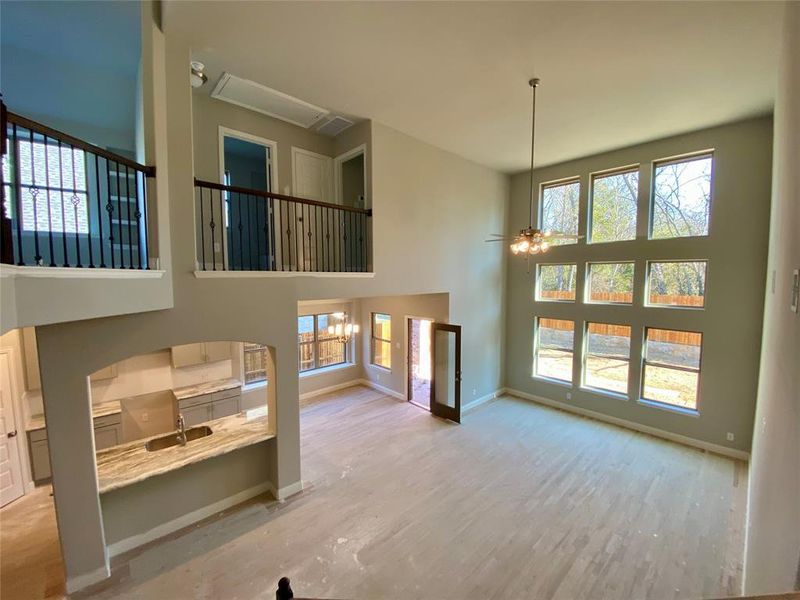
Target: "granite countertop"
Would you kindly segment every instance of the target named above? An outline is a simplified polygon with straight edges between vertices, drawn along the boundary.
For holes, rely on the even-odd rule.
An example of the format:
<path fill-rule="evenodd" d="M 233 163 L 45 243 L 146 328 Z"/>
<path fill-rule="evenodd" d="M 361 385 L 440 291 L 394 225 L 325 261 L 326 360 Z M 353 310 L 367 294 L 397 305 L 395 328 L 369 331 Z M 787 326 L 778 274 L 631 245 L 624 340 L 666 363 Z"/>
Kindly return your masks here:
<path fill-rule="evenodd" d="M 188 442 L 186 446 L 176 446 L 148 453 L 144 444 L 149 440 L 170 434 L 161 434 L 99 451 L 96 455 L 97 474 L 100 494 L 106 493 L 144 480 L 162 474 L 275 437 L 268 429 L 268 418 L 264 415 L 248 419 L 245 412 L 205 423 L 211 428 L 213 433 L 209 436 Z"/>
<path fill-rule="evenodd" d="M 241 381 L 232 378 L 218 380 L 175 388 L 172 391 L 177 400 L 181 400 L 220 391 L 241 387 Z"/>
<path fill-rule="evenodd" d="M 92 417 L 95 418 L 121 413 L 121 403 L 119 399 L 103 401 L 92 405 Z M 26 425 L 26 431 L 32 431 L 45 428 L 46 426 L 45 418 L 43 414 L 31 416 Z"/>

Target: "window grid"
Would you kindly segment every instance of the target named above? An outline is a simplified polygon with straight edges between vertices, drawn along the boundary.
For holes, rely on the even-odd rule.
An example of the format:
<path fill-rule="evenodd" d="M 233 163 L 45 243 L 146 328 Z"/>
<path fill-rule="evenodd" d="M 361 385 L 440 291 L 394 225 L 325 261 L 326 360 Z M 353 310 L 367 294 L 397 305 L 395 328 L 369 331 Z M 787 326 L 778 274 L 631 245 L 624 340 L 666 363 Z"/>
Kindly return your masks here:
<path fill-rule="evenodd" d="M 584 332 L 584 358 L 582 372 L 582 385 L 587 388 L 599 391 L 628 396 L 628 385 L 630 370 L 630 354 L 631 326 L 605 323 L 586 322 Z M 624 338 L 624 342 L 616 340 L 610 338 Z M 607 338 L 600 341 L 600 337 Z"/>
<path fill-rule="evenodd" d="M 636 238 L 638 203 L 639 165 L 593 174 L 591 178 L 590 194 L 588 212 L 588 243 L 606 243 L 632 240 Z"/>
<path fill-rule="evenodd" d="M 348 354 L 348 343 L 338 341 L 337 336 L 328 334 L 327 327 L 338 320 L 334 313 L 322 313 L 311 315 L 303 315 L 298 317 L 298 348 L 299 372 L 306 372 L 346 363 Z M 346 320 L 346 314 L 340 320 Z"/>
<path fill-rule="evenodd" d="M 645 297 L 647 306 L 660 307 L 700 309 L 705 308 L 707 265 L 708 261 L 704 259 L 698 260 L 663 260 L 647 262 L 647 276 Z"/>
<path fill-rule="evenodd" d="M 575 322 L 571 320 L 554 319 L 545 317 L 537 317 L 535 323 L 533 372 L 534 376 L 566 383 L 572 383 L 572 366 L 574 354 L 574 328 Z"/>
<path fill-rule="evenodd" d="M 391 316 L 384 313 L 371 313 L 371 364 L 391 370 Z"/>
<path fill-rule="evenodd" d="M 540 188 L 539 217 L 540 229 L 544 231 L 556 231 L 567 234 L 577 235 L 579 226 L 580 178 L 576 177 L 542 184 Z M 578 242 L 575 240 L 562 240 L 553 240 L 553 245 L 570 245 Z"/>
<path fill-rule="evenodd" d="M 647 401 L 697 412 L 698 408 L 702 347 L 702 333 L 682 330 L 669 330 L 645 326 L 643 360 L 640 394 L 641 399 Z"/>
<path fill-rule="evenodd" d="M 267 380 L 267 346 L 259 344 L 249 343 L 243 343 L 243 355 L 244 373 L 245 385 L 260 382 Z"/>
<path fill-rule="evenodd" d="M 649 231 L 649 239 L 664 239 L 688 237 L 703 237 L 709 235 L 711 205 L 713 201 L 713 188 L 714 154 L 712 150 L 653 162 Z"/>
<path fill-rule="evenodd" d="M 588 262 L 584 296 L 586 303 L 599 304 L 617 304 L 632 305 L 633 299 L 635 268 L 635 263 L 631 261 L 624 262 Z"/>
<path fill-rule="evenodd" d="M 577 265 L 573 263 L 563 263 L 559 264 L 537 264 L 536 273 L 535 300 L 545 302 L 574 302 L 576 298 L 576 283 Z"/>

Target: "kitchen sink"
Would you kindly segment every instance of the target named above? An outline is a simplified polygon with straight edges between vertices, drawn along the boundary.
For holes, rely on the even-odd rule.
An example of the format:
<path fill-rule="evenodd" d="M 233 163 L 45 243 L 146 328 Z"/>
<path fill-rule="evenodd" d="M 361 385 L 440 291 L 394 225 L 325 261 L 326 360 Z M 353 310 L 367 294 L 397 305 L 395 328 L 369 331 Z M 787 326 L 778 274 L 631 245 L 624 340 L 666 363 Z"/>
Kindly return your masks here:
<path fill-rule="evenodd" d="M 151 452 L 160 450 L 175 446 L 181 445 L 180 437 L 178 433 L 171 433 L 171 434 L 150 440 L 145 445 L 146 450 Z M 213 433 L 210 427 L 206 426 L 199 426 L 194 428 L 186 429 L 185 434 L 187 443 L 191 441 L 209 436 Z"/>

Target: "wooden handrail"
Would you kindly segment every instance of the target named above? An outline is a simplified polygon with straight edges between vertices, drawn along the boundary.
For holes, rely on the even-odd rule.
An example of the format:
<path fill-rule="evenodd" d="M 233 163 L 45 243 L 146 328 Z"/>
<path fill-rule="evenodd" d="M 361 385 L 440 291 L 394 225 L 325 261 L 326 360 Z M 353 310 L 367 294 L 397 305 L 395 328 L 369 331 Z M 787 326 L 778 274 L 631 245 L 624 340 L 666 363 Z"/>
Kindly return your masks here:
<path fill-rule="evenodd" d="M 72 146 L 141 172 L 147 177 L 155 177 L 155 166 L 147 166 L 82 140 L 73 136 L 9 111 L 7 114 L 7 120 L 8 124 L 15 124 L 35 132 L 66 143 Z"/>
<path fill-rule="evenodd" d="M 229 186 L 213 182 L 206 181 L 195 178 L 194 180 L 195 186 L 200 187 L 248 195 L 281 200 L 334 209 L 347 211 L 372 216 L 372 209 L 365 209 L 324 202 L 269 192 L 234 186 Z"/>

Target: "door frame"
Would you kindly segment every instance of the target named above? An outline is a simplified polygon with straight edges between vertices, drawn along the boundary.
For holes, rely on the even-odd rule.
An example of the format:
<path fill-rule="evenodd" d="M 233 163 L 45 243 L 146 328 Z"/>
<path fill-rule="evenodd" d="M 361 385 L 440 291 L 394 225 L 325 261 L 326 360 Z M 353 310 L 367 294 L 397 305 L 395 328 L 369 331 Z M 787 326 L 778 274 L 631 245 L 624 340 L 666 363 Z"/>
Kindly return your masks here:
<path fill-rule="evenodd" d="M 321 201 L 330 203 L 333 199 L 334 186 L 333 183 L 333 158 L 329 156 L 294 146 L 291 147 L 292 169 L 292 196 L 299 197 L 297 190 L 297 165 L 296 156 L 303 155 L 310 157 L 324 159 L 327 178 L 327 188 L 328 199 L 322 199 Z"/>
<path fill-rule="evenodd" d="M 364 187 L 364 194 L 365 206 L 362 208 L 367 208 L 367 145 L 364 143 L 335 157 L 333 165 L 334 175 L 334 181 L 335 203 L 340 205 L 343 204 L 343 188 L 342 167 L 343 163 L 360 155 L 364 156 L 364 167 L 363 171 Z"/>
<path fill-rule="evenodd" d="M 434 322 L 432 326 L 431 358 L 432 364 L 430 398 L 431 413 L 436 416 L 460 423 L 461 411 L 461 384 L 462 380 L 461 361 L 461 335 L 462 327 L 459 325 L 438 322 Z M 456 365 L 454 386 L 456 386 L 454 392 L 455 406 L 451 408 L 439 405 L 447 409 L 439 414 L 434 410 L 435 398 L 436 366 L 436 341 L 435 339 L 437 330 L 450 332 L 456 335 L 457 343 L 455 347 L 455 359 Z"/>
<path fill-rule="evenodd" d="M 10 379 L 9 383 L 12 395 L 11 406 L 13 412 L 17 434 L 14 439 L 17 446 L 17 453 L 23 487 L 23 496 L 29 493 L 35 486 L 33 480 L 27 441 L 27 431 L 25 427 L 27 416 L 22 406 L 23 398 L 19 392 L 23 387 L 19 379 L 22 366 L 21 361 L 22 357 L 18 355 L 17 349 L 12 347 L 0 347 L 0 353 L 8 356 L 9 363 Z M 26 440 L 23 444 L 20 439 Z"/>
<path fill-rule="evenodd" d="M 225 185 L 224 139 L 228 137 L 249 142 L 269 148 L 269 157 L 266 163 L 267 171 L 269 175 L 269 192 L 275 192 L 279 190 L 278 183 L 278 145 L 276 141 L 233 129 L 220 125 L 218 129 L 218 155 L 219 183 Z M 228 234 L 229 226 L 225 226 L 223 238 L 223 264 L 227 264 L 228 258 Z M 280 260 L 277 251 L 274 247 L 272 251 L 275 256 L 276 263 Z M 276 220 L 276 227 L 279 232 L 280 227 Z"/>
<path fill-rule="evenodd" d="M 405 359 L 404 361 L 405 373 L 405 386 L 404 397 L 405 401 L 409 402 L 427 410 L 430 408 L 413 402 L 409 397 L 411 390 L 411 370 L 410 366 L 411 360 L 411 348 L 410 344 L 411 336 L 411 324 L 413 319 L 430 321 L 432 326 L 435 321 L 433 317 L 410 315 L 404 315 L 406 325 L 404 329 Z"/>

